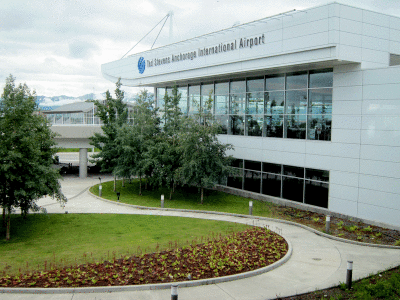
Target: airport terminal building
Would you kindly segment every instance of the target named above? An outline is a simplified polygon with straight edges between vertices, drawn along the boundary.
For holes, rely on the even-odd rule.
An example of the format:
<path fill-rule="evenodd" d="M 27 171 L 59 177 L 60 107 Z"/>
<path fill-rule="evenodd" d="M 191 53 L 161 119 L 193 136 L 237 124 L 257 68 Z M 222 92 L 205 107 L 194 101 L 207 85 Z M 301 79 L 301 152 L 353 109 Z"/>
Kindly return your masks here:
<path fill-rule="evenodd" d="M 225 183 L 228 187 L 261 195 L 276 200 L 329 211 L 400 227 L 400 18 L 336 3 L 280 14 L 144 52 L 102 65 L 103 76 L 113 82 L 120 78 L 123 85 L 141 87 L 155 87 L 158 106 L 163 107 L 163 98 L 176 84 L 182 96 L 180 106 L 187 115 L 195 114 L 202 103 L 211 96 L 214 100 L 213 113 L 222 126 L 223 132 L 219 137 L 220 141 L 234 145 L 234 166 L 240 170 L 240 176 L 229 177 Z"/>

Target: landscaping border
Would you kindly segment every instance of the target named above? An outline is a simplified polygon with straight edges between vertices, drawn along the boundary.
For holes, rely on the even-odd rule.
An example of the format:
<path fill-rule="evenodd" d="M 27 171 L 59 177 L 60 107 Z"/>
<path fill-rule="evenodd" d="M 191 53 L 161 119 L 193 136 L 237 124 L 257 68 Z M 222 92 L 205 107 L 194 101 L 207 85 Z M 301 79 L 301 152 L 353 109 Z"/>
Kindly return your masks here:
<path fill-rule="evenodd" d="M 105 199 L 94 194 L 89 189 L 88 192 L 91 196 L 103 201 L 119 205 L 131 207 L 139 209 L 148 210 L 174 211 L 182 212 L 199 213 L 222 215 L 245 218 L 262 220 L 275 222 L 287 224 L 297 226 L 312 232 L 318 235 L 341 242 L 347 243 L 364 246 L 383 248 L 399 249 L 400 251 L 400 246 L 388 245 L 377 244 L 360 242 L 342 238 L 327 234 L 305 225 L 290 221 L 259 216 L 247 215 L 222 212 L 211 211 L 199 210 L 179 209 L 167 208 L 149 207 L 129 204 L 106 199 Z"/>

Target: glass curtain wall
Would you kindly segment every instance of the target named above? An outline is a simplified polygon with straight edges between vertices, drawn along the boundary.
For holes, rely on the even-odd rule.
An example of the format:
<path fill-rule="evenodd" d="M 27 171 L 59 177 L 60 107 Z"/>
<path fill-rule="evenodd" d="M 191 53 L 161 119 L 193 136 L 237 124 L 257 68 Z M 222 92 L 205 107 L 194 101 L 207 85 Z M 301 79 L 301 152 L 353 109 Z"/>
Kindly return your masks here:
<path fill-rule="evenodd" d="M 247 160 L 236 159 L 232 165 L 237 172 L 228 176 L 226 186 L 271 196 L 282 198 L 300 203 L 304 203 L 324 208 L 328 208 L 329 185 L 329 171 L 312 169 L 299 167 Z"/>
<path fill-rule="evenodd" d="M 333 75 L 332 69 L 327 69 L 281 74 L 277 74 L 224 81 L 179 87 L 179 91 L 182 95 L 180 106 L 184 114 L 192 115 L 197 113 L 210 97 L 213 99 L 213 106 L 211 110 L 215 115 L 216 121 L 220 123 L 222 128 L 221 134 L 284 138 L 318 140 L 331 140 L 332 112 L 332 97 Z M 172 88 L 157 88 L 157 100 L 159 108 L 163 106 L 163 96 Z"/>

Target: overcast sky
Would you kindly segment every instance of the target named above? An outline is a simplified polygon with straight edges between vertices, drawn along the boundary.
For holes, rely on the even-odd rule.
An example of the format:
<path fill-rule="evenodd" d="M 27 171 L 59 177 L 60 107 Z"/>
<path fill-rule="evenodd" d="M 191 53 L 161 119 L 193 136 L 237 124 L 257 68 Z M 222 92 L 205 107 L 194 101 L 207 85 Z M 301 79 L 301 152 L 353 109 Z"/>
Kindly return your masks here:
<path fill-rule="evenodd" d="M 103 79 L 100 68 L 101 64 L 119 59 L 147 33 L 170 11 L 174 12 L 173 24 L 175 41 L 230 27 L 237 22 L 243 23 L 295 9 L 300 10 L 332 2 L 327 0 L 288 0 L 282 1 L 254 0 L 130 0 L 0 0 L 0 78 L 2 91 L 7 75 L 12 74 L 20 82 L 26 82 L 31 89 L 35 89 L 38 95 L 53 96 L 79 96 L 90 93 L 99 93 L 115 89 L 115 84 Z M 342 3 L 400 17 L 400 0 L 349 0 Z M 129 54 L 150 49 L 161 27 L 160 24 L 152 33 Z M 163 46 L 169 42 L 169 22 L 168 20 L 154 47 Z M 127 91 L 134 92 L 133 88 L 123 88 Z"/>

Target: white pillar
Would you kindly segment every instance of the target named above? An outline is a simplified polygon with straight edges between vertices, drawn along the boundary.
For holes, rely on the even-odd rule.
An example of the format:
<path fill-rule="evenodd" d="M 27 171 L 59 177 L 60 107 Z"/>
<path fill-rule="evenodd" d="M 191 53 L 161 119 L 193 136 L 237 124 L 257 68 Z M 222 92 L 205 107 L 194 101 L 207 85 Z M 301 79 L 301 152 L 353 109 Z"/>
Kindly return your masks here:
<path fill-rule="evenodd" d="M 82 178 L 87 178 L 87 157 L 88 149 L 86 148 L 80 148 L 79 151 L 79 177 Z"/>

